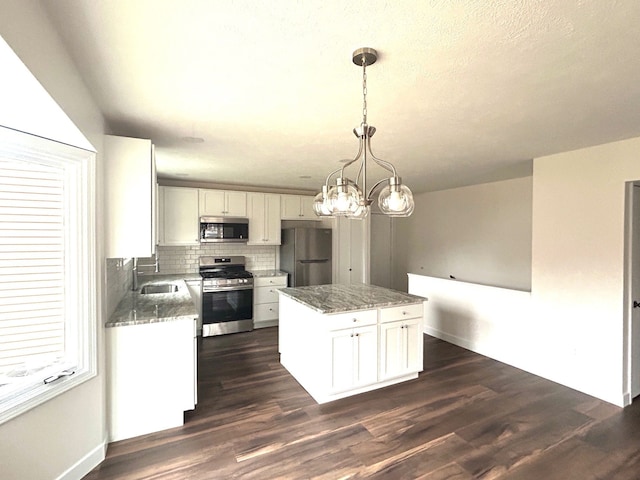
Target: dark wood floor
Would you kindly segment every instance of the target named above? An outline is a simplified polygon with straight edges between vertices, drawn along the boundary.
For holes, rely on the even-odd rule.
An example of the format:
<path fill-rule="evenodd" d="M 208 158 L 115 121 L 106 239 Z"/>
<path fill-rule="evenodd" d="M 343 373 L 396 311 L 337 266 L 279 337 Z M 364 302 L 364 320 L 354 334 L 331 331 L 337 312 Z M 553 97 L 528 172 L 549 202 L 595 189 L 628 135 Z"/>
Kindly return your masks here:
<path fill-rule="evenodd" d="M 89 480 L 108 479 L 340 479 L 363 478 L 406 479 L 515 479 L 548 480 L 595 479 L 636 480 L 640 478 L 640 401 L 622 409 L 431 337 L 425 336 L 425 370 L 417 380 L 323 405 L 317 405 L 278 362 L 276 327 L 247 333 L 202 339 L 199 357 L 199 402 L 196 411 L 187 413 L 185 426 L 111 444 L 105 461 L 85 478 Z"/>

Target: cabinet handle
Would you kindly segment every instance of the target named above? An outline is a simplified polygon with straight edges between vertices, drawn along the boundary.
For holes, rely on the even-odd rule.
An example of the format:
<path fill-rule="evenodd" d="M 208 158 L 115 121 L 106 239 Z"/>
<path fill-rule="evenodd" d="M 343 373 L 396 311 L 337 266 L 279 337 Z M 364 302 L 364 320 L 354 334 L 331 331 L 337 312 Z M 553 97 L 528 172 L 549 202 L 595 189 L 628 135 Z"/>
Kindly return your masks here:
<path fill-rule="evenodd" d="M 354 323 L 357 322 L 357 318 L 353 318 L 353 321 Z"/>
<path fill-rule="evenodd" d="M 270 293 L 274 293 L 273 289 L 270 289 L 269 291 Z"/>
<path fill-rule="evenodd" d="M 404 311 L 403 310 L 402 315 L 406 315 L 405 316 L 409 313 L 405 311 Z"/>
<path fill-rule="evenodd" d="M 358 337 L 359 335 L 359 333 L 356 333 L 355 336 Z"/>

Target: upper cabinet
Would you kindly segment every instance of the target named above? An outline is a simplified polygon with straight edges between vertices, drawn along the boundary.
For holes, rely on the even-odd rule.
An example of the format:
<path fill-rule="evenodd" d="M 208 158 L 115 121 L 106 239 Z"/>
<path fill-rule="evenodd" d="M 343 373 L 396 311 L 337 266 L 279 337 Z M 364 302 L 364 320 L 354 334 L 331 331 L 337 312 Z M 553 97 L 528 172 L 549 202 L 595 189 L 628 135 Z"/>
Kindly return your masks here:
<path fill-rule="evenodd" d="M 106 239 L 105 254 L 107 258 L 149 257 L 155 253 L 156 213 L 156 204 L 157 184 L 153 146 L 150 140 L 106 135 L 104 140 L 105 192 L 106 226 L 104 230 Z"/>
<path fill-rule="evenodd" d="M 282 194 L 281 197 L 281 220 L 322 220 L 313 212 L 313 196 L 289 195 Z"/>
<path fill-rule="evenodd" d="M 249 213 L 249 245 L 281 245 L 280 201 L 280 195 L 276 194 L 254 193 L 247 193 L 247 201 Z"/>
<path fill-rule="evenodd" d="M 241 217 L 247 217 L 247 193 L 239 191 L 227 191 L 219 190 L 199 189 L 199 216 L 218 216 Z"/>
<path fill-rule="evenodd" d="M 192 188 L 161 186 L 159 189 L 160 206 L 159 225 L 159 245 L 191 245 L 199 243 L 198 189 Z"/>

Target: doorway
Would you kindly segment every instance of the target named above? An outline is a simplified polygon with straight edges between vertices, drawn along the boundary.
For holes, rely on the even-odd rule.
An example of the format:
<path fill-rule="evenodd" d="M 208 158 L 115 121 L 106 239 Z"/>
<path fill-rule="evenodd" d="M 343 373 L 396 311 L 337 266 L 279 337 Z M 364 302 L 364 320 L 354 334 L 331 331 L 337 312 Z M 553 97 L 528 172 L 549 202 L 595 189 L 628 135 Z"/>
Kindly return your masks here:
<path fill-rule="evenodd" d="M 624 371 L 624 390 L 630 397 L 625 399 L 625 404 L 629 404 L 640 395 L 640 181 L 626 183 L 625 216 L 625 295 L 624 356 L 625 360 Z"/>

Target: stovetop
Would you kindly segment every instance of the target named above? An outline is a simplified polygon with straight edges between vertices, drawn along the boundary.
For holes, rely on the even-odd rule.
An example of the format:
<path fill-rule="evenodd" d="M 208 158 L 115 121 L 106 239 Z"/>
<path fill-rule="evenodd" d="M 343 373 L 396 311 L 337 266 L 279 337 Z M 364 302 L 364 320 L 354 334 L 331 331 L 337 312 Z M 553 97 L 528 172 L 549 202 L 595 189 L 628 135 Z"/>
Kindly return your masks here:
<path fill-rule="evenodd" d="M 201 277 L 208 279 L 244 279 L 251 278 L 254 276 L 245 269 L 245 256 L 216 257 L 210 256 L 202 256 L 199 260 L 200 269 L 199 270 Z"/>
<path fill-rule="evenodd" d="M 216 270 L 204 270 L 200 269 L 200 274 L 203 278 L 226 279 L 233 279 L 252 278 L 253 276 L 251 273 L 243 269 L 237 270 L 226 269 Z"/>

